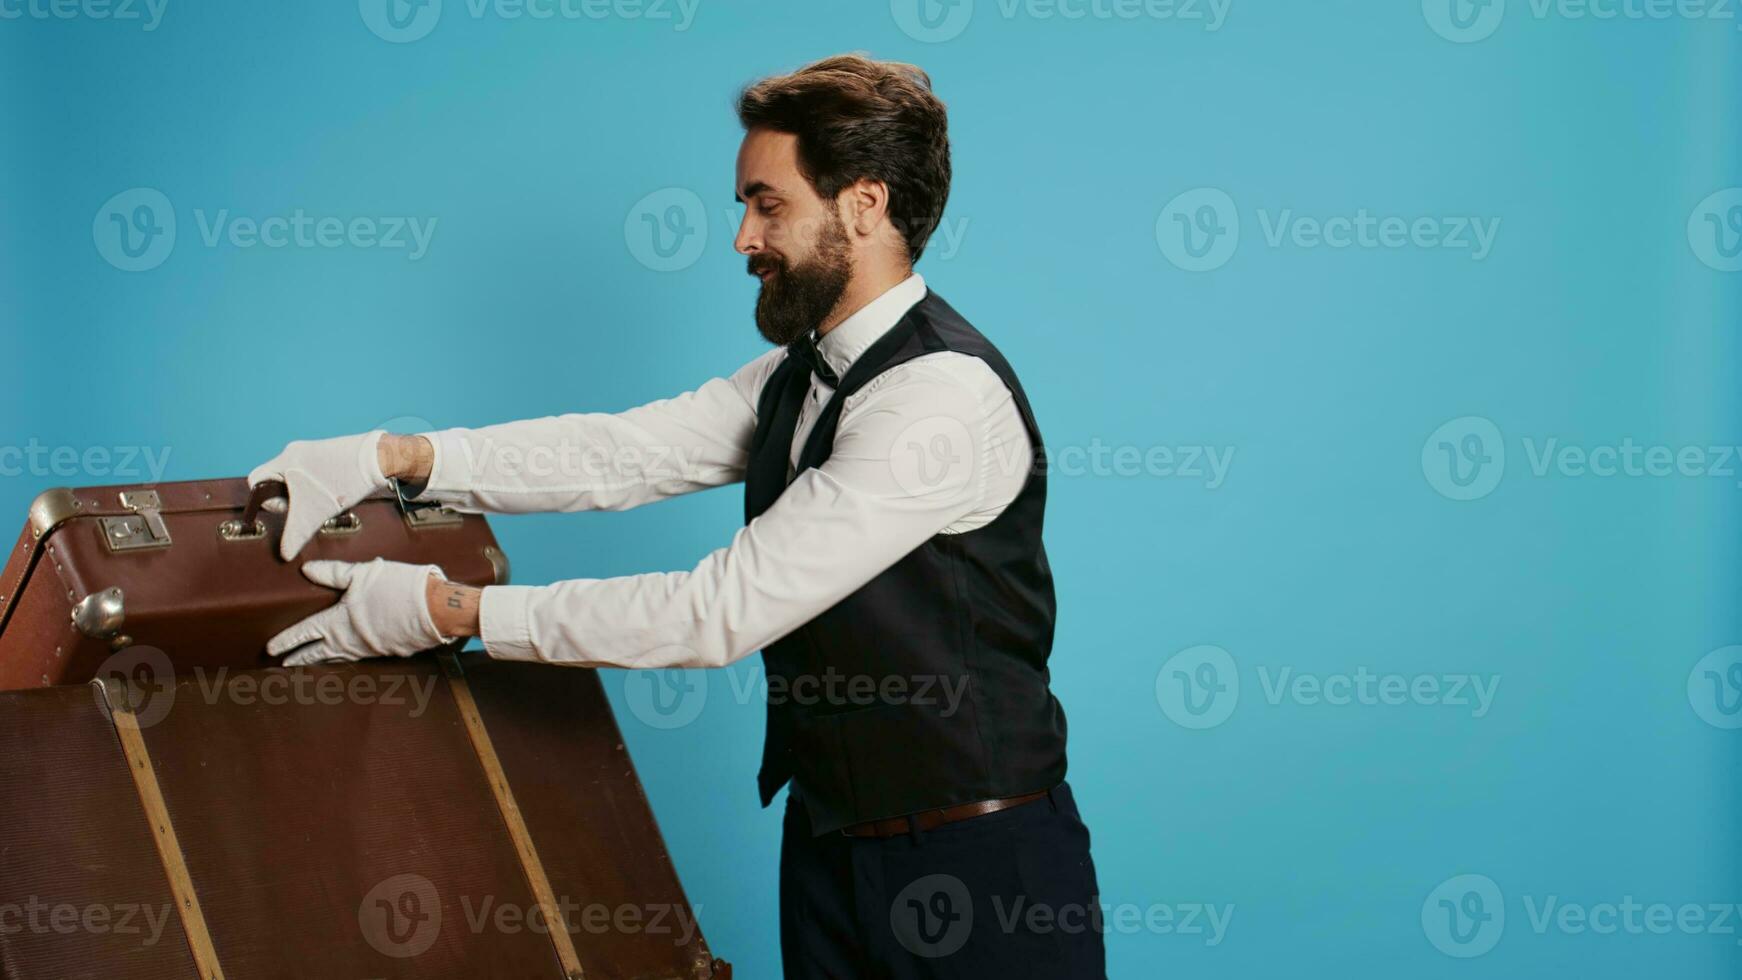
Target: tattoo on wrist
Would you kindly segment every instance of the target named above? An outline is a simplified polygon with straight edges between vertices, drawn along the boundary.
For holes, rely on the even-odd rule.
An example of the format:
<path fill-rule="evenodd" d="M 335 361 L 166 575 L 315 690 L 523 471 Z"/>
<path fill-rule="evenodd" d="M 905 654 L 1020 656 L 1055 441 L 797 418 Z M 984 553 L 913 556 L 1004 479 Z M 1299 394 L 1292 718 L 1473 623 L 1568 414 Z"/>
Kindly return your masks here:
<path fill-rule="evenodd" d="M 432 575 L 427 592 L 430 615 L 440 633 L 445 636 L 479 636 L 481 631 L 480 616 L 481 589 L 451 582 L 439 581 Z"/>

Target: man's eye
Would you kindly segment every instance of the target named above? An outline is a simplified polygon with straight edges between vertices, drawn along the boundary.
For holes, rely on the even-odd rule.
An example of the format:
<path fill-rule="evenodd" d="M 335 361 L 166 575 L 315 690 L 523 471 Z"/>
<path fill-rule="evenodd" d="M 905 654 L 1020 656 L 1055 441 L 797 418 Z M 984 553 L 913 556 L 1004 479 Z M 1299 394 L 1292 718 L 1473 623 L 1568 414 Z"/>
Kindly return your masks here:
<path fill-rule="evenodd" d="M 758 206 L 759 213 L 765 216 L 771 216 L 779 212 L 780 208 L 779 203 L 763 203 Z"/>

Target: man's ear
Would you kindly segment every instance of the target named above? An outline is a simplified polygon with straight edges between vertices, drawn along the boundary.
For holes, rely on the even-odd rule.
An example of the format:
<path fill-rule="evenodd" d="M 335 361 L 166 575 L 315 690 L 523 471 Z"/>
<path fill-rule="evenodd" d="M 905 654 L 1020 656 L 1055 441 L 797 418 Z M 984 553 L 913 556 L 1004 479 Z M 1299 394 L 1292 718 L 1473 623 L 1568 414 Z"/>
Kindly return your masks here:
<path fill-rule="evenodd" d="M 861 178 L 842 190 L 837 198 L 843 222 L 850 235 L 859 238 L 869 238 L 878 236 L 888 214 L 888 188 L 884 182 Z"/>

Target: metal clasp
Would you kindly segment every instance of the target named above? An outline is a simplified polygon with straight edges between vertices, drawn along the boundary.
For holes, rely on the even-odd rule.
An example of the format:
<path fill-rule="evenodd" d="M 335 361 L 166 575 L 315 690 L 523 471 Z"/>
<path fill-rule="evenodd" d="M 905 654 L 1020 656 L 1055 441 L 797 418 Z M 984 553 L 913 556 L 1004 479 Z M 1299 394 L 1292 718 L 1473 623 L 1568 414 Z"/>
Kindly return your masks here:
<path fill-rule="evenodd" d="M 400 510 L 408 526 L 412 528 L 455 526 L 463 523 L 463 515 L 457 511 L 433 501 L 413 501 L 406 498 L 399 480 L 395 478 L 390 480 Z"/>
<path fill-rule="evenodd" d="M 121 505 L 135 513 L 128 515 L 101 518 L 99 523 L 106 544 L 112 552 L 168 547 L 173 541 L 160 512 L 161 502 L 157 491 L 121 491 L 119 498 Z"/>
<path fill-rule="evenodd" d="M 357 533 L 362 527 L 362 522 L 359 516 L 351 512 L 345 512 L 325 521 L 319 532 L 324 535 L 348 535 Z"/>
<path fill-rule="evenodd" d="M 257 519 L 249 526 L 245 527 L 240 519 L 232 519 L 222 522 L 218 527 L 218 535 L 223 540 L 229 541 L 252 540 L 264 537 L 265 533 L 265 527 L 264 522 Z"/>

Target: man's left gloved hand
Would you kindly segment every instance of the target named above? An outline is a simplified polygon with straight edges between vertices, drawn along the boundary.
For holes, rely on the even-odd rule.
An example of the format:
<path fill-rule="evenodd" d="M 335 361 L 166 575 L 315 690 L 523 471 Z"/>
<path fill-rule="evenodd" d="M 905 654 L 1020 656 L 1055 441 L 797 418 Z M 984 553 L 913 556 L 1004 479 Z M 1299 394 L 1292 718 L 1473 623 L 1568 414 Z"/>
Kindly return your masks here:
<path fill-rule="evenodd" d="M 370 657 L 407 656 L 451 642 L 454 638 L 441 636 L 431 617 L 427 600 L 430 579 L 445 580 L 444 572 L 436 565 L 413 565 L 377 558 L 364 564 L 320 559 L 303 564 L 303 575 L 315 583 L 345 591 L 340 602 L 295 624 L 268 641 L 267 652 L 276 657 L 295 650 L 283 662 L 288 667 L 327 662 L 347 662 Z"/>

